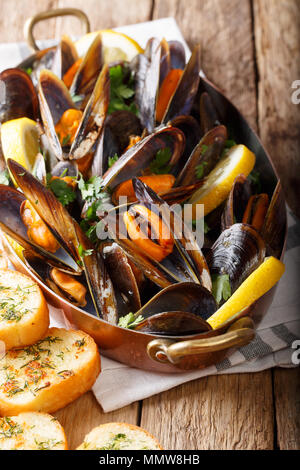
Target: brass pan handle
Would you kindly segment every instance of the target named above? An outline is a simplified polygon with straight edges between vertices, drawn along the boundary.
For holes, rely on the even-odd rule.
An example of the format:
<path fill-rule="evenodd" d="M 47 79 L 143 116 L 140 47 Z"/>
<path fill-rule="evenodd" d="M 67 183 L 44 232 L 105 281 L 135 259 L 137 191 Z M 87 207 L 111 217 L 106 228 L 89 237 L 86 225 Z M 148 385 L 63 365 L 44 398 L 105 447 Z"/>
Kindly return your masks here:
<path fill-rule="evenodd" d="M 210 353 L 233 347 L 240 347 L 246 345 L 254 339 L 255 333 L 252 320 L 248 317 L 245 317 L 240 319 L 231 326 L 226 333 L 214 337 L 176 342 L 169 339 L 155 339 L 148 343 L 147 348 L 147 352 L 150 358 L 158 362 L 165 363 L 169 362 L 176 365 L 183 357 L 197 354 Z"/>
<path fill-rule="evenodd" d="M 52 18 L 61 16 L 65 16 L 69 15 L 77 17 L 81 21 L 85 27 L 86 33 L 90 33 L 90 23 L 88 18 L 86 14 L 82 10 L 74 8 L 60 8 L 39 13 L 27 19 L 24 25 L 24 35 L 27 42 L 30 48 L 34 51 L 38 51 L 39 49 L 34 38 L 33 33 L 34 26 L 39 22 Z"/>

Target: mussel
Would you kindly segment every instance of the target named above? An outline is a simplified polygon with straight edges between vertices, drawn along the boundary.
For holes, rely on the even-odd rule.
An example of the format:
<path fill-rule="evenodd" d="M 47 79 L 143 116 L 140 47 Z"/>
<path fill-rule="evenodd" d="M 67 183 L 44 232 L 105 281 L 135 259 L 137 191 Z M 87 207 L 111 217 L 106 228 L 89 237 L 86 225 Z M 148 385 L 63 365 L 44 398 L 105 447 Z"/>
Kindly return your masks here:
<path fill-rule="evenodd" d="M 213 296 L 207 289 L 200 285 L 190 282 L 182 282 L 170 286 L 162 290 L 149 300 L 141 309 L 136 312 L 135 317 L 142 316 L 143 320 L 134 329 L 151 333 L 169 335 L 176 335 L 180 334 L 185 335 L 199 333 L 204 331 L 208 331 L 211 329 L 209 325 L 205 320 L 211 316 L 217 310 L 217 306 Z"/>
<path fill-rule="evenodd" d="M 3 123 L 10 120 L 25 117 L 35 120 L 39 117 L 39 107 L 38 98 L 33 84 L 28 74 L 23 70 L 15 68 L 3 70 L 0 75 L 0 91 L 1 95 L 0 106 L 0 122 Z"/>

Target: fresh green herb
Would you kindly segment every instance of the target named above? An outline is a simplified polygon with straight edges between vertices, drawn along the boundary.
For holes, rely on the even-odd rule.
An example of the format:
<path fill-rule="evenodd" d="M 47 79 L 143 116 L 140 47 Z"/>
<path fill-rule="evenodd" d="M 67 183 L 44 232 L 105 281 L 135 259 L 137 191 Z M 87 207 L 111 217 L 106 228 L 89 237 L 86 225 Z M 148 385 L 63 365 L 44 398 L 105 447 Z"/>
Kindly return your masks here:
<path fill-rule="evenodd" d="M 207 234 L 210 230 L 210 228 L 205 220 L 204 220 L 203 224 L 203 228 L 204 234 Z M 195 229 L 197 225 L 198 220 L 192 220 L 192 227 Z"/>
<path fill-rule="evenodd" d="M 9 172 L 6 168 L 4 171 L 0 172 L 0 184 L 7 185 L 11 184 L 10 183 L 10 177 Z"/>
<path fill-rule="evenodd" d="M 202 179 L 204 174 L 204 167 L 209 163 L 205 161 L 202 162 L 202 163 L 196 166 L 195 172 L 197 179 Z"/>
<path fill-rule="evenodd" d="M 66 146 L 69 142 L 71 138 L 71 136 L 72 135 L 68 134 L 63 138 L 62 142 L 62 146 Z"/>
<path fill-rule="evenodd" d="M 135 103 L 126 104 L 129 99 L 133 98 L 134 94 L 134 86 L 132 73 L 127 80 L 126 73 L 121 65 L 118 65 L 110 68 L 110 100 L 109 104 L 108 113 L 120 110 L 127 110 L 132 112 L 136 114 L 137 110 Z"/>
<path fill-rule="evenodd" d="M 117 154 L 115 153 L 113 157 L 109 157 L 108 160 L 108 167 L 111 168 L 111 167 L 118 159 L 119 158 Z"/>
<path fill-rule="evenodd" d="M 98 176 L 94 176 L 85 182 L 81 174 L 79 176 L 78 184 L 78 188 L 81 192 L 82 199 L 85 201 L 89 202 L 93 202 L 99 198 L 101 193 L 102 187 L 102 178 Z"/>
<path fill-rule="evenodd" d="M 52 448 L 57 446 L 63 443 L 62 441 L 55 441 L 55 439 L 49 439 L 45 441 L 40 441 L 40 442 L 35 439 L 35 443 L 37 447 L 37 450 L 51 450 Z"/>
<path fill-rule="evenodd" d="M 222 153 L 222 157 L 224 157 L 227 153 L 230 148 L 236 145 L 237 145 L 236 141 L 232 139 L 228 139 L 225 141 L 224 148 Z"/>
<path fill-rule="evenodd" d="M 253 188 L 253 189 L 256 193 L 260 193 L 261 191 L 261 186 L 262 188 L 261 182 L 260 175 L 259 171 L 255 170 L 253 170 L 248 176 L 248 178 Z"/>
<path fill-rule="evenodd" d="M 76 199 L 76 195 L 72 188 L 63 180 L 58 178 L 52 179 L 51 175 L 47 175 L 47 184 L 48 188 L 52 191 L 57 198 L 62 204 L 64 206 L 66 206 L 72 202 Z"/>
<path fill-rule="evenodd" d="M 209 146 L 204 144 L 202 144 L 201 149 L 201 154 L 207 153 L 205 152 L 208 150 Z"/>
<path fill-rule="evenodd" d="M 154 159 L 151 163 L 150 165 L 150 169 L 151 173 L 158 174 L 168 174 L 171 168 L 169 164 L 167 163 L 170 161 L 172 154 L 169 146 L 158 151 Z"/>
<path fill-rule="evenodd" d="M 78 249 L 79 254 L 81 258 L 85 257 L 86 256 L 90 256 L 94 250 L 92 249 L 85 250 L 82 246 L 83 245 L 79 244 Z"/>
<path fill-rule="evenodd" d="M 224 148 L 225 147 L 227 149 L 231 148 L 232 147 L 237 145 L 236 141 L 232 139 L 227 139 L 225 142 Z"/>
<path fill-rule="evenodd" d="M 73 94 L 71 97 L 73 102 L 76 103 L 77 103 L 83 100 L 84 96 L 83 95 L 79 95 Z"/>
<path fill-rule="evenodd" d="M 90 178 L 86 183 L 81 174 L 78 183 L 78 187 L 81 192 L 82 199 L 87 202 L 87 208 L 84 219 L 81 221 L 80 225 L 82 229 L 90 239 L 93 243 L 97 242 L 97 237 L 96 233 L 98 224 L 100 223 L 97 215 L 97 211 L 103 207 L 109 200 L 109 195 L 102 188 L 102 179 L 99 177 L 94 177 Z"/>
<path fill-rule="evenodd" d="M 31 67 L 29 67 L 25 69 L 25 72 L 29 75 L 31 75 L 33 70 Z"/>
<path fill-rule="evenodd" d="M 12 419 L 8 417 L 3 417 L 5 418 L 0 418 L 0 438 L 10 438 L 19 434 L 23 433 L 23 430 L 20 424 L 15 423 Z"/>
<path fill-rule="evenodd" d="M 120 318 L 119 319 L 118 326 L 129 329 L 132 329 L 144 320 L 143 316 L 141 315 L 140 315 L 136 318 L 135 319 L 135 315 L 131 312 L 126 315 Z"/>
<path fill-rule="evenodd" d="M 129 442 L 131 442 L 130 441 L 126 435 L 122 433 L 119 433 L 115 435 L 107 445 L 101 448 L 97 448 L 94 450 L 121 450 L 121 447 L 122 443 Z"/>
<path fill-rule="evenodd" d="M 231 287 L 230 283 L 229 276 L 228 274 L 223 274 L 219 275 L 212 275 L 212 293 L 215 298 L 216 302 L 219 304 L 223 298 L 226 302 L 231 295 Z"/>

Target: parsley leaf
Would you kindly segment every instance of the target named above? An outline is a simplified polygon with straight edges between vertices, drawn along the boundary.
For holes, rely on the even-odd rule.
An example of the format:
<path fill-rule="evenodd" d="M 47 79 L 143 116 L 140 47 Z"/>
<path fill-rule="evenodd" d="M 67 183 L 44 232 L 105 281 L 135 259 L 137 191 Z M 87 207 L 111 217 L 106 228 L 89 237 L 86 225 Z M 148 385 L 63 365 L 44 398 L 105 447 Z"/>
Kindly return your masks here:
<path fill-rule="evenodd" d="M 150 167 L 150 169 L 151 173 L 158 174 L 168 174 L 171 168 L 168 164 L 170 160 L 172 155 L 171 151 L 169 147 L 165 147 L 167 148 L 160 149 L 156 154 L 155 159 L 151 162 Z"/>
<path fill-rule="evenodd" d="M 82 246 L 83 245 L 79 244 L 78 249 L 79 254 L 81 258 L 85 257 L 86 256 L 90 256 L 94 250 L 92 249 L 85 250 Z"/>
<path fill-rule="evenodd" d="M 261 191 L 261 185 L 260 174 L 257 170 L 253 170 L 248 176 L 248 178 L 253 188 L 253 189 L 256 193 L 260 193 Z"/>
<path fill-rule="evenodd" d="M 225 149 L 228 149 L 232 147 L 237 145 L 236 141 L 233 139 L 227 139 L 225 142 Z"/>
<path fill-rule="evenodd" d="M 10 177 L 9 172 L 6 168 L 4 171 L 0 172 L 0 184 L 9 185 L 10 183 Z"/>
<path fill-rule="evenodd" d="M 129 329 L 132 329 L 144 320 L 143 316 L 141 315 L 140 315 L 136 318 L 135 319 L 135 315 L 131 312 L 126 315 L 120 318 L 119 319 L 118 326 Z"/>
<path fill-rule="evenodd" d="M 212 275 L 212 293 L 215 298 L 216 302 L 219 304 L 223 298 L 226 302 L 231 295 L 231 287 L 230 283 L 229 276 L 228 274 L 214 274 L 216 275 Z"/>
<path fill-rule="evenodd" d="M 72 202 L 76 199 L 76 195 L 72 188 L 67 184 L 64 180 L 57 178 L 51 180 L 51 175 L 47 175 L 47 181 L 48 179 L 47 185 L 57 198 L 62 204 L 64 206 L 66 206 Z"/>
<path fill-rule="evenodd" d="M 79 95 L 73 94 L 71 97 L 73 102 L 76 103 L 77 103 L 83 100 L 84 96 L 83 95 Z"/>
<path fill-rule="evenodd" d="M 66 146 L 69 142 L 71 138 L 71 136 L 72 135 L 68 134 L 63 138 L 62 142 L 62 146 Z"/>
<path fill-rule="evenodd" d="M 134 97 L 135 92 L 134 89 L 133 77 L 131 73 L 128 81 L 126 76 L 126 72 L 121 65 L 118 65 L 110 68 L 110 99 L 108 111 L 109 114 L 115 111 L 120 110 L 127 110 L 137 114 L 137 109 L 135 103 L 128 104 L 124 101 Z"/>
<path fill-rule="evenodd" d="M 204 167 L 209 163 L 205 161 L 203 161 L 203 162 L 196 166 L 195 172 L 197 179 L 202 179 L 204 174 Z"/>
<path fill-rule="evenodd" d="M 111 167 L 118 159 L 119 158 L 117 154 L 115 152 L 114 156 L 108 158 L 108 168 L 112 168 Z"/>
<path fill-rule="evenodd" d="M 88 202 L 93 202 L 100 197 L 100 195 L 102 187 L 102 178 L 98 176 L 94 176 L 85 182 L 84 180 L 81 174 L 80 173 L 80 177 L 78 181 L 78 187 L 81 192 L 82 199 Z"/>

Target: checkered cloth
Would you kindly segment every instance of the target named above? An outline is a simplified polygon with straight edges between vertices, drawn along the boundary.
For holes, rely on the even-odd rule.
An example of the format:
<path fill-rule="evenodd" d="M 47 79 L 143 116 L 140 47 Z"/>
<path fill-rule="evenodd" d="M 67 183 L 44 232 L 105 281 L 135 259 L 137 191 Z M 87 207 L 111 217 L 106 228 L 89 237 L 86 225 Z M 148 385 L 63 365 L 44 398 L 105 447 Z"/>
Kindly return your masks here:
<path fill-rule="evenodd" d="M 273 304 L 260 324 L 254 340 L 248 345 L 229 353 L 227 357 L 219 363 L 203 370 L 174 374 L 147 372 L 132 368 L 109 359 L 102 357 L 102 371 L 93 388 L 93 392 L 105 412 L 111 411 L 169 389 L 186 382 L 205 376 L 220 374 L 240 373 L 261 371 L 275 366 L 284 367 L 295 367 L 299 362 L 300 356 L 296 350 L 300 345 L 300 291 L 299 287 L 300 267 L 300 222 L 288 209 L 288 235 L 287 248 L 284 261 L 286 266 L 286 271 L 278 286 Z M 144 46 L 148 38 L 153 36 L 164 37 L 168 40 L 178 39 L 184 42 L 182 36 L 173 18 L 166 18 L 161 20 L 119 28 L 121 32 L 127 33 Z M 0 70 L 15 65 L 28 56 L 29 52 L 25 44 L 0 44 Z M 51 309 L 51 326 L 69 326 L 62 311 Z M 45 41 L 39 45 L 43 47 L 49 46 L 53 42 Z M 188 55 L 189 50 L 184 44 Z"/>

